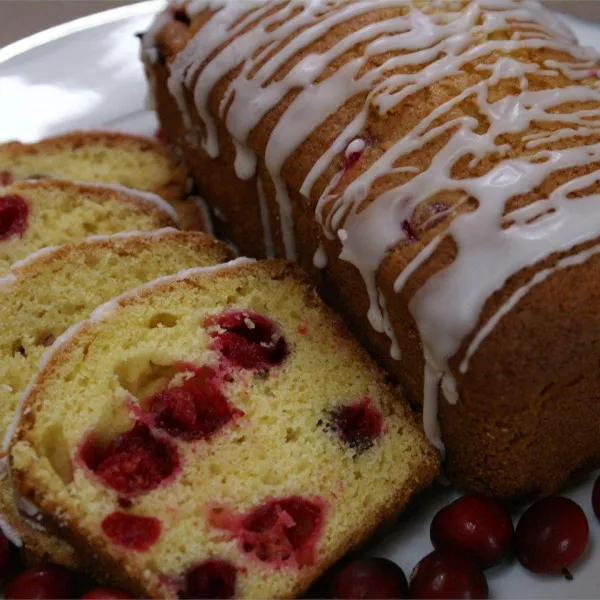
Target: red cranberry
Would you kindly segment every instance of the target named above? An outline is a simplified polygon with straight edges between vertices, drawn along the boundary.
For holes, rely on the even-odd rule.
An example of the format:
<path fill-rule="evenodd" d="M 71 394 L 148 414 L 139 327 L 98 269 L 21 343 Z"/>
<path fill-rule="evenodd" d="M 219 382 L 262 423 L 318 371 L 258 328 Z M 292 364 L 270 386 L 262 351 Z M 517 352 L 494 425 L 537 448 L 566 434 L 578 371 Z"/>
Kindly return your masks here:
<path fill-rule="evenodd" d="M 75 575 L 62 567 L 51 565 L 44 565 L 30 568 L 20 573 L 9 582 L 5 590 L 4 597 L 8 600 L 15 599 L 64 599 L 75 598 L 77 594 L 77 585 Z"/>
<path fill-rule="evenodd" d="M 102 522 L 102 527 L 104 534 L 116 544 L 135 551 L 146 551 L 157 541 L 160 536 L 161 530 L 161 524 L 159 520 L 153 517 L 145 517 L 122 512 L 114 512 L 105 518 Z"/>
<path fill-rule="evenodd" d="M 185 8 L 179 8 L 174 11 L 173 15 L 175 20 L 180 22 L 187 26 L 189 26 L 191 22 L 190 16 L 188 14 Z"/>
<path fill-rule="evenodd" d="M 517 525 L 515 537 L 516 556 L 523 566 L 535 573 L 546 574 L 558 573 L 565 570 L 582 555 L 588 545 L 589 529 L 587 518 L 581 507 L 570 499 L 556 496 L 542 499 L 531 506 L 522 516 Z"/>
<path fill-rule="evenodd" d="M 400 599 L 408 597 L 408 587 L 406 578 L 401 568 L 393 562 L 384 558 L 360 558 L 349 563 L 339 570 L 332 579 L 330 586 L 330 598 L 341 599 L 355 599 L 360 600 L 365 599 Z"/>
<path fill-rule="evenodd" d="M 235 597 L 237 570 L 231 563 L 221 560 L 211 559 L 195 567 L 188 572 L 183 597 L 193 599 L 197 598 L 210 599 L 229 599 Z"/>
<path fill-rule="evenodd" d="M 10 542 L 2 532 L 0 532 L 0 582 L 4 581 L 10 573 L 13 565 L 12 562 L 12 550 Z"/>
<path fill-rule="evenodd" d="M 596 481 L 593 489 L 592 502 L 593 509 L 595 514 L 598 519 L 600 519 L 600 477 L 598 477 Z"/>
<path fill-rule="evenodd" d="M 105 588 L 99 587 L 89 591 L 81 597 L 81 600 L 127 600 L 135 598 L 131 594 L 123 590 L 112 588 Z"/>
<path fill-rule="evenodd" d="M 173 474 L 180 464 L 176 449 L 166 441 L 156 438 L 145 423 L 137 422 L 132 429 L 118 436 L 103 450 L 98 449 L 92 438 L 85 443 L 81 451 L 81 456 L 86 465 L 106 484 L 121 494 L 130 495 L 144 493 L 157 487 L 160 483 Z"/>
<path fill-rule="evenodd" d="M 173 387 L 158 393 L 150 400 L 150 411 L 153 415 L 156 426 L 164 430 L 173 436 L 188 440 L 196 440 L 209 438 L 227 424 L 236 414 L 241 415 L 241 411 L 234 410 L 230 403 L 220 390 L 213 370 L 206 368 L 198 370 L 197 374 L 183 382 L 181 386 Z"/>
<path fill-rule="evenodd" d="M 281 364 L 289 353 L 288 345 L 273 322 L 268 318 L 250 311 L 237 311 L 222 314 L 215 319 L 211 319 L 208 324 L 216 324 L 225 332 L 216 331 L 212 334 L 215 338 L 214 347 L 233 364 L 244 369 L 267 369 Z"/>
<path fill-rule="evenodd" d="M 514 529 L 512 521 L 509 515 L 499 503 L 491 499 L 480 496 L 467 495 L 460 498 L 440 510 L 433 519 L 430 531 L 431 540 L 435 548 L 459 552 L 474 560 L 484 569 L 488 568 L 502 561 L 510 550 Z"/>
<path fill-rule="evenodd" d="M 162 144 L 166 144 L 168 142 L 167 141 L 166 137 L 162 128 L 158 128 L 155 134 L 155 136 L 156 140 Z"/>
<path fill-rule="evenodd" d="M 0 187 L 2 186 L 6 186 L 10 185 L 13 181 L 13 177 L 11 172 L 7 171 L 0 171 Z"/>
<path fill-rule="evenodd" d="M 401 227 L 406 236 L 407 240 L 411 242 L 416 242 L 419 238 L 412 225 L 408 220 L 404 220 L 401 225 Z"/>
<path fill-rule="evenodd" d="M 488 585 L 484 573 L 475 562 L 462 555 L 441 550 L 436 550 L 420 561 L 412 573 L 409 588 L 410 598 L 417 599 L 488 599 Z"/>
<path fill-rule="evenodd" d="M 360 452 L 367 450 L 372 446 L 377 438 L 381 435 L 383 427 L 383 416 L 381 412 L 373 403 L 371 399 L 367 397 L 361 401 L 352 405 L 340 406 L 333 410 L 332 415 L 333 430 L 337 431 L 342 440 L 356 450 Z"/>
<path fill-rule="evenodd" d="M 257 508 L 244 518 L 242 525 L 243 530 L 241 534 L 243 550 L 256 556 L 261 561 L 279 564 L 294 560 L 300 567 L 314 564 L 316 543 L 323 524 L 323 511 L 320 504 L 298 497 L 291 497 L 286 499 L 273 500 Z"/>
<path fill-rule="evenodd" d="M 0 240 L 6 239 L 15 235 L 22 236 L 26 230 L 29 212 L 29 208 L 25 200 L 20 196 L 14 195 L 0 197 Z"/>

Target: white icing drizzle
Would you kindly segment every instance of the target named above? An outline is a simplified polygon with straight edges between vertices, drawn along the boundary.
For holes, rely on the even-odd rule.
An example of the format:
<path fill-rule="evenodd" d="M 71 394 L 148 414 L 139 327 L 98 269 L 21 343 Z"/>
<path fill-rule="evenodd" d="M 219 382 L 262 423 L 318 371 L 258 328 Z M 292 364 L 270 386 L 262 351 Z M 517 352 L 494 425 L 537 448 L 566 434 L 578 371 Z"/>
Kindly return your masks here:
<path fill-rule="evenodd" d="M 15 528 L 11 526 L 6 517 L 0 513 L 0 529 L 4 534 L 16 547 L 21 548 L 23 544 L 19 533 Z"/>
<path fill-rule="evenodd" d="M 462 361 L 459 368 L 460 372 L 464 374 L 468 371 L 470 360 L 480 346 L 495 328 L 499 321 L 513 309 L 527 294 L 530 290 L 549 278 L 550 276 L 559 271 L 570 267 L 583 264 L 595 255 L 600 253 L 600 245 L 598 245 L 576 254 L 565 258 L 557 262 L 555 266 L 538 272 L 528 283 L 522 286 L 507 300 L 478 332 L 474 339 L 472 340 Z"/>
<path fill-rule="evenodd" d="M 275 249 L 270 220 L 270 216 L 263 184 L 261 178 L 257 176 L 257 190 L 259 201 L 260 211 L 263 230 L 263 234 L 265 246 L 265 255 L 270 258 L 275 257 Z"/>
<path fill-rule="evenodd" d="M 328 260 L 324 245 L 325 244 L 321 243 L 318 248 L 313 258 L 313 264 L 317 269 L 322 269 L 327 268 Z"/>
<path fill-rule="evenodd" d="M 600 106 L 600 82 L 582 81 L 593 76 L 600 57 L 593 50 L 577 46 L 570 30 L 534 0 L 474 0 L 470 2 L 430 2 L 441 10 L 427 14 L 427 4 L 406 0 L 250 0 L 246 2 L 202 0 L 187 6 L 188 13 L 211 8 L 207 23 L 172 63 L 169 85 L 191 130 L 190 108 L 185 104 L 184 86 L 193 91 L 194 109 L 203 124 L 197 140 L 212 158 L 220 155 L 215 118 L 226 125 L 237 146 L 236 172 L 246 178 L 256 167 L 248 142 L 252 130 L 293 90 L 296 94 L 274 124 L 265 151 L 265 165 L 275 187 L 286 256 L 296 257 L 292 205 L 282 171 L 287 161 L 321 124 L 350 100 L 362 94 L 367 99 L 327 150 L 311 165 L 300 192 L 307 197 L 342 152 L 363 152 L 362 134 L 373 110 L 384 116 L 408 99 L 449 77 L 465 73 L 465 67 L 490 56 L 493 61 L 477 64 L 475 81 L 440 106 L 389 147 L 341 192 L 336 189 L 344 172 L 336 173 L 317 202 L 315 216 L 327 239 L 339 239 L 342 249 L 339 257 L 353 264 L 363 276 L 370 301 L 368 317 L 373 328 L 390 336 L 392 354 L 399 359 L 399 349 L 377 281 L 378 271 L 391 248 L 411 241 L 404 225 L 410 222 L 416 208 L 438 194 L 454 192 L 477 201 L 477 208 L 455 215 L 445 231 L 428 243 L 398 277 L 394 289 L 401 294 L 407 281 L 447 237 L 458 247 L 455 261 L 425 282 L 408 304 L 420 333 L 426 356 L 425 421 L 435 418 L 439 385 L 450 402 L 459 398 L 448 362 L 475 327 L 487 299 L 523 268 L 540 263 L 556 252 L 564 252 L 600 236 L 600 193 L 575 199 L 571 196 L 599 183 L 600 170 L 575 177 L 545 198 L 505 215 L 510 198 L 532 192 L 554 174 L 568 168 L 587 167 L 600 160 L 600 144 L 585 144 L 587 138 L 600 133 L 600 107 L 569 112 L 568 103 L 590 102 Z M 287 71 L 280 73 L 289 60 L 322 38 L 333 27 L 380 8 L 405 9 L 358 28 L 326 50 L 307 54 Z M 426 168 L 398 165 L 405 157 L 445 134 L 448 139 Z M 472 170 L 489 155 L 501 159 L 485 175 L 458 180 L 451 175 L 455 164 L 467 156 Z M 529 89 L 529 77 L 560 76 L 570 79 L 571 85 L 554 89 Z M 531 155 L 510 159 L 511 145 L 497 143 L 498 138 L 520 133 Z M 372 197 L 376 182 L 399 172 L 413 175 L 406 183 Z M 216 84 L 233 71 L 217 114 L 212 114 L 208 102 Z M 448 115 L 465 100 L 472 101 L 490 126 L 480 129 L 480 120 L 467 114 Z M 515 94 L 494 100 L 489 90 L 507 79 L 521 87 Z M 526 62 L 540 50 L 559 51 L 573 60 Z M 580 146 L 549 151 L 542 147 L 577 136 Z M 332 70 L 333 62 L 361 43 L 363 50 Z M 425 424 L 431 439 L 440 447 L 439 432 L 430 421 Z M 546 134 L 526 134 L 533 123 L 550 126 Z M 489 324 L 490 331 L 502 315 L 496 315 Z"/>

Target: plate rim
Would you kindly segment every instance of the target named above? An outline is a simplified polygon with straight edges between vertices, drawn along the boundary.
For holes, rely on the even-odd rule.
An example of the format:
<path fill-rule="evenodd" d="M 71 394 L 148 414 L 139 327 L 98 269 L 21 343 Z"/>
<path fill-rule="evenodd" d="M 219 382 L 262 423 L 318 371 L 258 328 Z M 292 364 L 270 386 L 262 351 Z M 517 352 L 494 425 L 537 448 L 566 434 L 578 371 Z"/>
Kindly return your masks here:
<path fill-rule="evenodd" d="M 155 14 L 166 4 L 166 0 L 145 0 L 145 1 L 100 11 L 89 15 L 71 20 L 33 34 L 0 48 L 0 66 L 12 59 L 44 45 L 73 34 L 117 21 L 147 14 Z"/>

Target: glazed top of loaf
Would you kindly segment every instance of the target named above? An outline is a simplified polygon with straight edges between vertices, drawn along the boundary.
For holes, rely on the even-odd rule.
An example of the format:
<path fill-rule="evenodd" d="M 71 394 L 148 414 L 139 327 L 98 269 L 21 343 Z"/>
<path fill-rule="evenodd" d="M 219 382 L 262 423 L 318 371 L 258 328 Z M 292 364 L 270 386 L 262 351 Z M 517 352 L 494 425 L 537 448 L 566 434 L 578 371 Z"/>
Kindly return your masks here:
<path fill-rule="evenodd" d="M 188 21 L 190 34 L 169 64 L 168 88 L 177 101 L 194 143 L 216 158 L 219 154 L 216 119 L 225 124 L 237 147 L 236 172 L 241 179 L 252 178 L 260 155 L 275 185 L 287 257 L 296 257 L 289 186 L 302 191 L 326 237 L 340 241 L 342 258 L 356 266 L 364 278 L 371 302 L 368 319 L 376 330 L 390 335 L 392 356 L 400 359 L 398 346 L 377 281 L 378 272 L 395 249 L 402 248 L 395 291 L 401 294 L 410 279 L 445 241 L 454 240 L 453 260 L 431 275 L 411 298 L 409 306 L 420 332 L 426 356 L 426 387 L 435 390 L 440 379 L 449 400 L 456 394 L 448 362 L 472 333 L 488 299 L 522 269 L 556 259 L 516 291 L 470 342 L 459 369 L 466 373 L 470 358 L 501 317 L 512 309 L 528 290 L 558 269 L 584 262 L 600 248 L 594 245 L 600 235 L 600 102 L 599 55 L 592 49 L 579 47 L 569 29 L 535 1 L 508 0 L 443 1 L 439 0 L 178 0 L 159 16 L 144 40 L 144 60 L 155 60 L 154 38 L 172 20 Z M 200 128 L 192 126 L 192 115 L 202 123 Z"/>

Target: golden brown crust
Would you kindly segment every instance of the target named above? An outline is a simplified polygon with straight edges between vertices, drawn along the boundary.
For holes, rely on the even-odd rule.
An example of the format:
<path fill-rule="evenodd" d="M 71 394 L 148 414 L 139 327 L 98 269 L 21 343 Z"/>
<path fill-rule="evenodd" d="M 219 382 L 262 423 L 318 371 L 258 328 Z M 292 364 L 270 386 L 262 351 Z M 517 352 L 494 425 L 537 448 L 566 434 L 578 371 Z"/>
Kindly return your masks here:
<path fill-rule="evenodd" d="M 600 324 L 594 310 L 600 298 L 592 282 L 598 280 L 600 264 L 597 258 L 585 264 L 561 271 L 534 288 L 502 322 L 480 348 L 472 362 L 468 376 L 457 376 L 460 401 L 454 406 L 441 400 L 440 420 L 447 448 L 448 471 L 458 486 L 504 498 L 557 490 L 575 470 L 600 462 L 599 415 L 593 404 L 600 388 L 600 373 L 592 364 L 598 355 Z M 362 277 L 352 265 L 337 258 L 341 250 L 340 242 L 326 240 L 313 218 L 316 200 L 341 165 L 341 157 L 316 184 L 310 203 L 297 192 L 314 162 L 355 114 L 354 99 L 319 127 L 282 167 L 293 205 L 300 262 L 318 282 L 324 297 L 343 314 L 357 336 L 396 379 L 403 382 L 413 402 L 422 404 L 424 359 L 419 333 L 408 306 L 413 295 L 431 275 L 454 260 L 456 249 L 451 241 L 444 242 L 408 282 L 400 297 L 393 288 L 398 275 L 425 245 L 452 223 L 451 217 L 428 229 L 423 214 L 413 216 L 420 238 L 417 243 L 400 245 L 388 254 L 378 273 L 378 284 L 387 301 L 390 316 L 397 332 L 403 358 L 401 362 L 390 359 L 388 338 L 374 331 L 366 319 L 369 302 Z M 151 67 L 155 85 L 158 113 L 165 136 L 186 158 L 207 200 L 227 215 L 224 231 L 249 255 L 264 256 L 264 243 L 255 236 L 259 202 L 254 181 L 234 182 L 232 140 L 223 122 L 215 117 L 221 153 L 216 160 L 186 142 L 187 131 L 177 105 L 167 88 L 167 66 L 208 19 L 207 12 L 196 15 L 189 27 L 180 22 L 172 23 L 155 37 L 167 64 L 154 63 Z M 423 90 L 387 118 L 370 113 L 365 135 L 374 142 L 346 185 L 372 165 L 390 145 L 433 110 L 481 77 L 474 69 Z M 272 216 L 279 211 L 264 166 L 264 151 L 272 129 L 295 95 L 289 94 L 250 135 L 249 144 L 258 156 L 258 175 L 263 181 Z M 487 302 L 479 323 L 484 323 L 532 274 L 557 261 L 555 257 L 521 272 Z M 598 166 L 590 165 L 558 173 L 533 193 L 511 200 L 511 206 L 526 205 L 546 196 L 559 185 Z M 454 174 L 459 179 L 486 173 L 502 156 L 482 160 L 474 171 L 465 160 L 455 166 Z M 436 139 L 408 157 L 406 164 L 429 165 L 444 139 Z M 210 95 L 209 110 L 217 116 L 219 103 L 236 73 L 225 76 Z M 324 36 L 320 43 L 327 48 L 360 24 L 351 20 Z M 511 158 L 530 154 L 520 133 L 507 137 Z M 320 272 L 313 267 L 313 255 L 321 243 L 326 246 L 329 265 Z M 558 59 L 561 53 L 546 49 L 527 54 L 533 62 Z M 474 103 L 467 101 L 456 107 L 451 116 L 478 114 Z M 400 175 L 381 179 L 372 195 L 399 184 Z M 284 253 L 278 223 L 271 217 L 277 255 Z M 550 82 L 560 88 L 572 84 L 562 73 Z M 574 146 L 580 142 L 576 137 L 544 148 Z M 455 373 L 471 336 L 451 363 Z M 440 199 L 452 207 L 456 200 L 450 192 Z M 192 109 L 193 126 L 202 128 L 202 121 Z M 195 105 L 190 89 L 185 90 L 188 106 Z M 527 134 L 543 131 L 533 122 Z M 511 93 L 509 86 L 499 91 L 499 98 Z M 374 10 L 371 19 L 383 15 L 384 10 Z M 585 144 L 600 141 L 596 133 Z M 598 108 L 592 101 L 582 108 Z M 468 204 L 457 211 L 474 209 Z M 298 53 L 292 61 L 298 61 L 304 54 Z"/>

